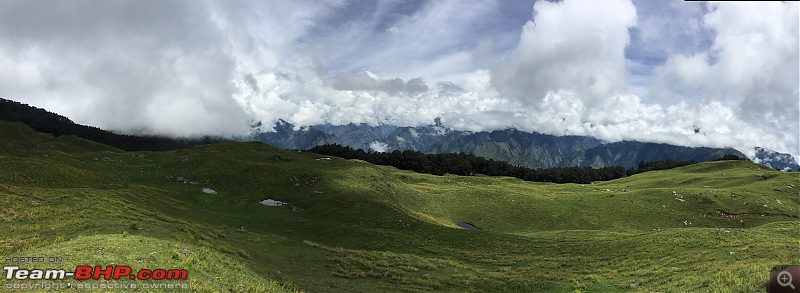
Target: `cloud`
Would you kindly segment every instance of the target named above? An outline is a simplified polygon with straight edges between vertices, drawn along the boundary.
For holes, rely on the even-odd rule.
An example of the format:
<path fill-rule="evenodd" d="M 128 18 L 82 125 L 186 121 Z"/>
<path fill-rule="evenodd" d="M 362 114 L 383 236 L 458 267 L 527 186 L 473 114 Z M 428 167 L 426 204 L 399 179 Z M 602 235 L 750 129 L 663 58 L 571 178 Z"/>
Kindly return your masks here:
<path fill-rule="evenodd" d="M 72 117 L 76 122 L 102 126 L 110 129 L 176 135 L 222 134 L 242 131 L 243 112 L 231 98 L 233 89 L 228 85 L 236 64 L 220 44 L 224 36 L 210 20 L 204 6 L 188 2 L 170 1 L 119 2 L 115 1 L 77 1 L 69 3 L 47 3 L 36 1 L 4 1 L 0 6 L 0 64 L 4 69 L 0 75 L 0 96 L 22 100 Z"/>
<path fill-rule="evenodd" d="M 497 65 L 493 71 L 493 84 L 502 94 L 529 103 L 541 101 L 549 92 L 563 90 L 577 91 L 585 100 L 601 99 L 626 90 L 624 48 L 629 43 L 628 29 L 636 24 L 636 10 L 632 3 L 624 0 L 602 1 L 572 1 L 559 2 L 539 1 L 535 3 L 533 19 L 525 24 L 517 47 L 506 61 Z"/>
<path fill-rule="evenodd" d="M 352 16 L 352 19 L 329 30 L 318 42 L 318 56 L 337 71 L 352 72 L 370 71 L 382 76 L 390 76 L 407 80 L 421 76 L 438 82 L 442 77 L 471 70 L 470 52 L 481 38 L 497 38 L 499 43 L 507 33 L 496 29 L 499 2 L 492 0 L 466 1 L 381 1 L 372 13 L 361 16 Z M 392 15 L 393 11 L 404 11 L 405 6 L 413 6 L 417 9 L 404 14 Z"/>
<path fill-rule="evenodd" d="M 384 143 L 385 142 L 374 141 L 369 144 L 369 148 L 375 152 L 384 153 L 388 151 L 388 144 Z"/>
<path fill-rule="evenodd" d="M 332 77 L 332 82 L 331 86 L 335 89 L 339 90 L 354 91 L 378 91 L 385 92 L 389 94 L 395 94 L 404 93 L 415 94 L 428 92 L 429 89 L 426 83 L 420 77 L 411 79 L 406 82 L 398 78 L 383 80 L 378 79 L 375 75 L 368 72 L 362 72 L 360 73 L 341 73 Z"/>
<path fill-rule="evenodd" d="M 251 120 L 270 125 L 282 118 L 297 125 L 362 123 L 405 126 L 430 125 L 438 116 L 443 126 L 460 130 L 483 131 L 510 128 L 559 135 L 590 135 L 607 141 L 638 140 L 692 146 L 736 147 L 743 151 L 757 145 L 785 152 L 800 153 L 798 111 L 798 26 L 797 3 L 697 3 L 678 1 L 578 0 L 550 1 L 328 1 L 242 1 L 238 2 L 154 1 L 119 2 L 74 1 L 66 4 L 25 1 L 0 1 L 0 84 L 0 95 L 59 112 L 79 122 L 122 131 L 182 135 L 247 133 Z"/>
<path fill-rule="evenodd" d="M 798 57 L 798 4 L 790 2 L 772 2 L 768 3 L 709 3 L 709 11 L 703 18 L 703 24 L 716 33 L 713 44 L 709 50 L 690 55 L 684 54 L 671 55 L 665 64 L 656 68 L 654 82 L 655 93 L 660 100 L 681 99 L 692 99 L 696 101 L 715 101 L 726 104 L 735 111 L 735 115 L 749 127 L 760 129 L 765 136 L 780 132 L 786 142 L 780 145 L 780 150 L 794 152 L 800 149 L 800 117 L 800 101 L 797 96 L 800 77 L 800 61 Z M 752 140 L 762 140 L 754 136 Z"/>
<path fill-rule="evenodd" d="M 705 3 L 699 2 L 688 2 L 677 0 L 669 0 L 656 2 L 645 0 L 634 0 L 638 20 L 637 25 L 630 30 L 631 44 L 626 50 L 626 58 L 649 65 L 662 63 L 672 54 L 692 54 L 705 51 L 710 47 L 713 40 L 713 31 L 703 23 L 703 17 L 709 10 Z"/>

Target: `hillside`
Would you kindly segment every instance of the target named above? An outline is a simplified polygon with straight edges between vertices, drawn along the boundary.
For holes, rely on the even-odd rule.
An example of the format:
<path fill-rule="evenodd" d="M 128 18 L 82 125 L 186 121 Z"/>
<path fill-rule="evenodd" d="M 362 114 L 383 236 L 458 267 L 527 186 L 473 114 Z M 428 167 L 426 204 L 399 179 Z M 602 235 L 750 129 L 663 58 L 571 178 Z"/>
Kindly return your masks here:
<path fill-rule="evenodd" d="M 75 123 L 68 118 L 46 110 L 10 100 L 0 98 L 0 120 L 15 122 L 22 122 L 37 131 L 57 136 L 68 135 L 80 137 L 89 140 L 109 145 L 120 149 L 132 151 L 145 150 L 171 150 L 187 148 L 192 146 L 219 142 L 223 140 L 217 137 L 175 138 L 149 135 L 145 136 L 130 135 L 113 133 L 99 128 Z"/>
<path fill-rule="evenodd" d="M 0 253 L 4 255 L 56 255 L 68 258 L 61 266 L 124 264 L 134 267 L 187 268 L 191 288 L 196 291 L 280 292 L 298 290 L 310 292 L 531 291 L 570 292 L 629 291 L 685 292 L 713 290 L 743 292 L 761 291 L 772 267 L 800 262 L 796 249 L 800 233 L 800 174 L 779 172 L 745 161 L 708 162 L 664 171 L 648 172 L 613 181 L 578 184 L 533 183 L 505 177 L 424 175 L 356 161 L 285 150 L 258 143 L 226 142 L 164 152 L 127 152 L 74 137 L 56 137 L 38 133 L 19 123 L 0 122 Z M 267 198 L 289 203 L 283 206 L 266 206 L 259 203 Z M 477 231 L 457 228 L 458 222 L 468 222 L 483 230 Z M 203 187 L 213 189 L 217 194 L 202 193 Z"/>

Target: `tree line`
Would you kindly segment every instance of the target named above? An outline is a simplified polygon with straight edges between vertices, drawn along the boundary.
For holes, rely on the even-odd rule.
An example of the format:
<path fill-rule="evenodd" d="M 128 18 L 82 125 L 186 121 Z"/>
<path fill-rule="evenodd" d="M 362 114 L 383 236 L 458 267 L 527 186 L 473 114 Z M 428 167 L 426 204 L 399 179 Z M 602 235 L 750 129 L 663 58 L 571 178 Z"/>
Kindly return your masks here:
<path fill-rule="evenodd" d="M 463 153 L 431 154 L 426 154 L 419 151 L 406 150 L 402 151 L 398 150 L 386 153 L 370 152 L 336 144 L 329 144 L 315 147 L 307 151 L 323 155 L 335 156 L 347 159 L 360 159 L 374 164 L 391 166 L 404 170 L 437 175 L 451 174 L 466 176 L 481 174 L 492 176 L 504 176 L 515 177 L 527 181 L 561 183 L 574 183 L 587 184 L 593 181 L 604 181 L 616 179 L 635 174 L 648 171 L 669 169 L 694 164 L 694 161 L 675 161 L 671 160 L 648 162 L 640 162 L 637 169 L 630 168 L 626 169 L 621 166 L 597 168 L 585 167 L 561 167 L 541 169 L 535 169 L 522 166 L 514 166 L 506 162 L 494 160 Z"/>
<path fill-rule="evenodd" d="M 188 138 L 175 138 L 156 136 L 141 136 L 118 134 L 103 130 L 99 128 L 77 124 L 65 117 L 45 110 L 15 101 L 0 98 L 0 120 L 24 123 L 38 132 L 49 133 L 55 136 L 74 135 L 89 140 L 108 145 L 127 151 L 152 151 L 171 150 L 188 148 L 194 146 L 219 142 L 223 139 L 212 137 Z"/>

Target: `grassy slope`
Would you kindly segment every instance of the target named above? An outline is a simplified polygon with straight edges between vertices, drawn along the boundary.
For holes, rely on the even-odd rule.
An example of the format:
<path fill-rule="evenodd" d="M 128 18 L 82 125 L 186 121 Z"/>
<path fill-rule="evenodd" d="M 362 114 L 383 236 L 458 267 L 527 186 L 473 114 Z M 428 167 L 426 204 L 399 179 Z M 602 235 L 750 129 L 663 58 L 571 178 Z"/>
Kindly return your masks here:
<path fill-rule="evenodd" d="M 800 262 L 800 219 L 784 216 L 760 216 L 722 217 L 716 212 L 800 215 L 800 178 L 797 173 L 781 173 L 747 162 L 710 162 L 672 170 L 645 173 L 618 180 L 587 185 L 529 183 L 510 178 L 429 176 L 343 159 L 318 160 L 318 155 L 281 150 L 258 143 L 224 143 L 171 152 L 125 152 L 75 138 L 54 138 L 31 131 L 22 124 L 0 123 L 0 255 L 63 255 L 71 259 L 63 267 L 89 263 L 190 269 L 191 286 L 198 291 L 289 291 L 297 289 L 315 292 L 400 291 L 621 291 L 630 290 L 630 283 L 641 283 L 640 290 L 668 292 L 717 290 L 739 292 L 759 291 L 773 266 Z M 477 232 L 454 228 L 457 221 L 468 221 L 484 229 Z M 269 198 L 289 202 L 290 206 L 266 207 L 257 202 Z M 200 184 L 192 185 L 166 180 L 165 176 L 185 177 Z M 216 196 L 201 193 L 203 186 L 217 190 Z"/>

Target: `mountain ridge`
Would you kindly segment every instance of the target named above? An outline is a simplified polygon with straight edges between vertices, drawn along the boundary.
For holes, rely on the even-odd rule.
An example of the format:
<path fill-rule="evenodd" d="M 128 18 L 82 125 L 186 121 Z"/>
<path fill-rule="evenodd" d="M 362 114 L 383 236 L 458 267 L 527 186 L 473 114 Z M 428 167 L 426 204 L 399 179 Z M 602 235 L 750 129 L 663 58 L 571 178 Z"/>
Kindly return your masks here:
<path fill-rule="evenodd" d="M 327 144 L 338 144 L 367 151 L 413 150 L 433 154 L 461 152 L 532 168 L 576 167 L 589 167 L 600 168 L 610 166 L 634 167 L 641 161 L 685 160 L 698 161 L 708 161 L 717 159 L 725 155 L 746 156 L 737 150 L 704 147 L 694 148 L 664 144 L 629 141 L 606 143 L 594 138 L 579 136 L 558 136 L 523 132 L 515 129 L 497 130 L 489 132 L 474 132 L 453 130 L 443 127 L 439 121 L 432 125 L 415 127 L 383 125 L 372 126 L 365 124 L 332 125 L 328 124 L 298 127 L 282 120 L 276 123 L 272 131 L 262 131 L 260 125 L 255 125 L 251 135 L 233 138 L 240 141 L 258 141 L 286 149 L 309 149 L 315 146 Z M 57 135 L 72 135 L 126 150 L 171 150 L 223 141 L 217 137 L 206 137 L 191 139 L 117 134 L 98 128 L 75 123 L 66 117 L 36 107 L 10 100 L 0 98 L 0 120 L 23 122 L 37 131 Z M 755 146 L 755 155 L 748 159 L 774 169 L 785 171 L 800 171 L 800 166 L 792 155 L 776 152 Z"/>
<path fill-rule="evenodd" d="M 297 130 L 289 123 L 284 121 L 269 134 L 260 133 L 248 138 L 284 148 L 306 149 L 325 144 L 337 144 L 367 151 L 376 151 L 413 150 L 431 154 L 452 153 L 465 153 L 510 163 L 514 165 L 535 168 L 574 167 L 588 167 L 599 168 L 611 166 L 635 167 L 640 161 L 661 161 L 665 160 L 686 161 L 712 161 L 727 155 L 733 155 L 743 158 L 747 158 L 746 154 L 731 148 L 688 147 L 665 144 L 633 141 L 605 142 L 595 138 L 580 136 L 557 136 L 538 133 L 530 133 L 512 129 L 478 132 L 461 131 L 444 128 L 440 124 L 413 127 L 409 126 L 390 126 L 386 125 L 372 126 L 365 124 L 332 125 L 328 124 L 309 126 Z M 756 152 L 762 157 L 754 157 L 756 162 L 780 162 L 781 168 L 794 171 L 800 168 L 790 155 L 771 152 Z M 773 159 L 767 155 L 780 156 L 781 160 Z M 375 149 L 379 144 L 382 149 Z"/>

